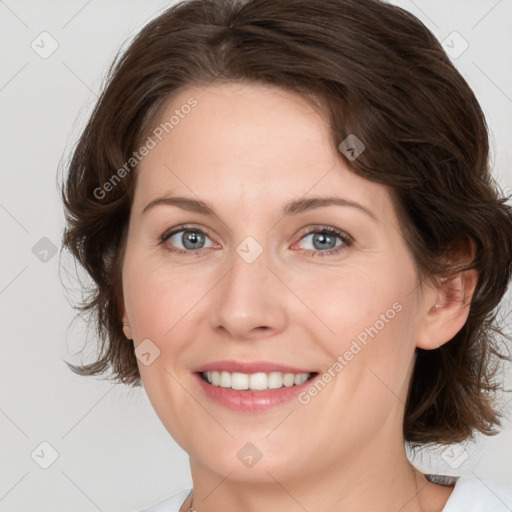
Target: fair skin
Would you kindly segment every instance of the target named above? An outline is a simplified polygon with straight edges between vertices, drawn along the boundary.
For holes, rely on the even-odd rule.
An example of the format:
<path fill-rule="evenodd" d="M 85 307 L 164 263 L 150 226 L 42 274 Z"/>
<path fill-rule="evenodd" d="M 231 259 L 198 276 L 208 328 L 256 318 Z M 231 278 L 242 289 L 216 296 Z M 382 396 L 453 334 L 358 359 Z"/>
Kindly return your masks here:
<path fill-rule="evenodd" d="M 194 507 L 200 512 L 241 511 L 362 511 L 441 512 L 453 488 L 431 484 L 409 464 L 405 454 L 402 427 L 408 385 L 412 372 L 416 347 L 432 350 L 449 341 L 464 325 L 468 312 L 466 304 L 477 280 L 471 272 L 451 280 L 449 295 L 441 287 L 419 286 L 415 264 L 405 244 L 387 187 L 356 176 L 331 145 L 328 126 L 321 115 L 301 97 L 271 86 L 228 84 L 185 89 L 168 105 L 160 120 L 164 121 L 192 95 L 199 104 L 144 158 L 139 167 L 123 266 L 124 316 L 125 334 L 136 346 L 148 338 L 160 351 L 160 356 L 147 366 L 138 361 L 144 387 L 159 418 L 178 444 L 189 454 L 194 491 Z M 323 372 L 348 350 L 353 340 L 397 302 L 403 307 L 324 389 L 305 406 L 295 399 L 260 413 L 232 411 L 208 398 L 198 384 L 193 369 L 216 360 L 271 361 Z M 375 218 L 356 207 L 330 205 L 282 216 L 284 204 L 301 198 L 334 196 L 356 202 L 368 209 Z M 203 244 L 191 250 L 182 245 L 182 232 L 159 244 L 161 235 L 184 222 L 206 233 Z M 173 195 L 206 202 L 215 212 L 211 215 L 189 211 L 170 204 L 157 204 L 142 212 L 151 201 Z M 311 239 L 324 226 L 334 227 L 354 239 L 350 246 L 333 234 L 330 255 L 311 256 L 325 250 Z M 250 235 L 264 251 L 250 264 L 236 253 L 236 247 Z M 263 454 L 253 468 L 242 464 L 236 454 L 249 441 Z M 190 498 L 180 510 L 189 510 Z"/>

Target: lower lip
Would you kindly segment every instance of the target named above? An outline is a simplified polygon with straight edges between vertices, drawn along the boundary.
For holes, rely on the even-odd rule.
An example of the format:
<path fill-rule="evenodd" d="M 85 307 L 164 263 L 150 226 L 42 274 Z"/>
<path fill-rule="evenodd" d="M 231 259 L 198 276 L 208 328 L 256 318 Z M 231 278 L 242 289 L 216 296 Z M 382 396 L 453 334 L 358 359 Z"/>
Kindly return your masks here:
<path fill-rule="evenodd" d="M 258 391 L 244 390 L 235 390 L 218 386 L 213 386 L 204 380 L 199 373 L 194 374 L 201 388 L 210 399 L 231 410 L 242 412 L 258 412 L 265 411 L 290 401 L 297 397 L 298 394 L 308 388 L 318 375 L 313 377 L 301 384 L 288 387 Z"/>

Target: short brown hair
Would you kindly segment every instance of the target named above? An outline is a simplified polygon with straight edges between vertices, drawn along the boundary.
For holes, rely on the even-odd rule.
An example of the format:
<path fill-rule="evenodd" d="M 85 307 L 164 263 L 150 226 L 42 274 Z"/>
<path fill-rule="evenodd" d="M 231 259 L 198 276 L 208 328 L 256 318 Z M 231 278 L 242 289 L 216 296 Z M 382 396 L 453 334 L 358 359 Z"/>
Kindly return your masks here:
<path fill-rule="evenodd" d="M 498 384 L 494 380 L 499 362 L 507 358 L 499 348 L 497 309 L 510 281 L 512 266 L 512 211 L 489 172 L 488 133 L 484 115 L 470 87 L 451 63 L 438 41 L 418 19 L 403 9 L 375 0 L 188 0 L 175 5 L 147 24 L 123 54 L 118 55 L 110 70 L 106 85 L 73 154 L 62 191 L 67 220 L 63 243 L 95 281 L 80 309 L 93 315 L 101 345 L 96 362 L 82 366 L 68 365 L 79 375 L 100 375 L 111 369 L 114 380 L 132 385 L 142 384 L 132 343 L 125 340 L 122 327 L 122 292 L 121 269 L 136 172 L 127 172 L 106 192 L 104 185 L 123 167 L 148 134 L 166 102 L 185 87 L 226 82 L 268 83 L 297 93 L 311 102 L 318 101 L 330 123 L 334 147 L 352 133 L 364 142 L 366 149 L 355 161 L 340 155 L 357 175 L 389 186 L 402 231 L 422 280 L 433 281 L 474 267 L 479 275 L 466 324 L 449 342 L 434 351 L 418 350 L 404 418 L 404 438 L 413 444 L 459 442 L 472 436 L 475 430 L 492 435 L 501 421 L 495 399 Z M 452 253 L 467 251 L 470 240 L 476 246 L 476 258 L 466 267 L 453 265 Z"/>

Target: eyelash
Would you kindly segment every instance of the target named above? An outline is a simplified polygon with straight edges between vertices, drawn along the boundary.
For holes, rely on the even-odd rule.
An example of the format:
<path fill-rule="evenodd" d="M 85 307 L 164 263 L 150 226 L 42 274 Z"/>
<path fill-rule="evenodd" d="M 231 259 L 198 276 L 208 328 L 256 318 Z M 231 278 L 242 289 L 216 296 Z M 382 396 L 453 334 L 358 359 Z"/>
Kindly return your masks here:
<path fill-rule="evenodd" d="M 340 238 L 343 243 L 335 248 L 323 251 L 319 250 L 302 250 L 308 255 L 314 257 L 321 257 L 335 254 L 351 246 L 354 242 L 353 238 L 344 232 L 330 226 L 316 226 L 301 236 L 300 240 L 312 234 L 323 234 L 334 235 Z M 167 231 L 160 236 L 158 245 L 163 245 L 167 242 L 169 238 L 178 233 L 184 231 L 199 233 L 208 236 L 208 234 L 197 226 L 189 225 L 181 225 L 172 229 L 172 231 Z M 183 254 L 189 256 L 200 256 L 202 251 L 201 249 L 197 250 L 185 250 L 166 247 L 169 252 L 173 252 L 177 254 Z"/>

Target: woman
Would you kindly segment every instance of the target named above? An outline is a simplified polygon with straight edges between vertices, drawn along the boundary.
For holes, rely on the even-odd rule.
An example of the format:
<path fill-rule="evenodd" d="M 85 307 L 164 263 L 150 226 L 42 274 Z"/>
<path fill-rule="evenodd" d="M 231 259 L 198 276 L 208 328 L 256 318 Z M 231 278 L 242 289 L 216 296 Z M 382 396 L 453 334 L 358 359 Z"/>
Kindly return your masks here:
<path fill-rule="evenodd" d="M 511 510 L 512 485 L 466 477 L 453 480 L 419 473 L 406 458 L 404 441 L 416 446 L 458 443 L 478 432 L 493 434 L 501 423 L 496 398 L 496 363 L 507 358 L 500 352 L 496 311 L 509 283 L 512 265 L 512 211 L 501 197 L 488 169 L 488 128 L 473 93 L 426 27 L 408 12 L 375 0 L 247 0 L 198 0 L 179 3 L 148 24 L 111 70 L 109 81 L 75 150 L 63 192 L 68 224 L 63 241 L 96 283 L 85 309 L 95 314 L 102 345 L 97 363 L 72 369 L 82 375 L 97 375 L 112 369 L 116 381 L 143 386 L 163 425 L 190 457 L 193 486 L 148 511 L 307 510 L 434 512 Z"/>

